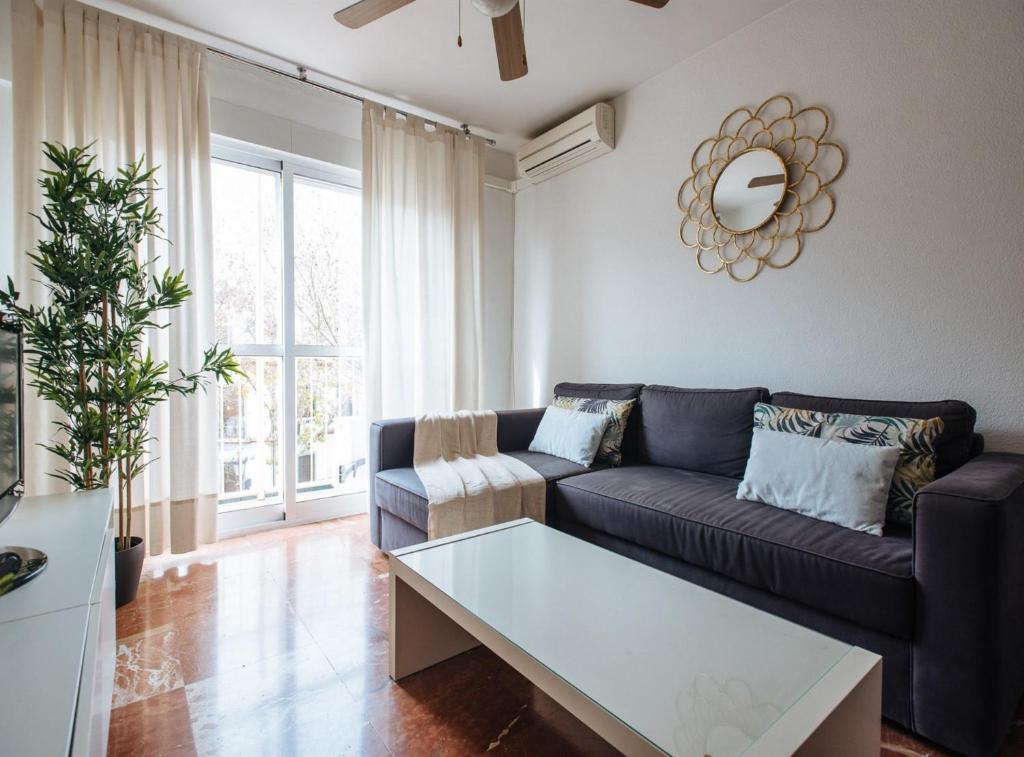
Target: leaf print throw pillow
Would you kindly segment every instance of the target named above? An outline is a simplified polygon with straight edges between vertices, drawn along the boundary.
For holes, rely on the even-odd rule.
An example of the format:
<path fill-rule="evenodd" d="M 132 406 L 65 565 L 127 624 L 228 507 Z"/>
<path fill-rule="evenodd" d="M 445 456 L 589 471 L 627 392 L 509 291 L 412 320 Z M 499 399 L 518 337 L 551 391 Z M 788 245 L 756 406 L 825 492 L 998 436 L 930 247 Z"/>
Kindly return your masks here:
<path fill-rule="evenodd" d="M 800 410 L 759 403 L 754 410 L 754 427 L 875 446 L 895 446 L 901 449 L 889 491 L 886 517 L 888 521 L 907 525 L 911 525 L 913 501 L 917 491 L 934 480 L 936 463 L 935 443 L 945 427 L 942 418 L 919 419 L 878 416 L 868 416 Z"/>
<path fill-rule="evenodd" d="M 606 414 L 610 419 L 595 458 L 617 467 L 622 461 L 621 446 L 629 415 L 636 402 L 636 399 L 622 400 L 614 400 L 594 398 L 581 398 L 556 396 L 553 403 L 556 407 L 590 413 Z"/>
<path fill-rule="evenodd" d="M 817 411 L 789 408 L 763 403 L 756 403 L 754 411 L 754 425 L 756 429 L 791 433 L 818 438 L 823 436 L 822 431 L 828 422 L 829 414 Z"/>
<path fill-rule="evenodd" d="M 945 427 L 942 418 L 919 419 L 876 416 L 860 416 L 836 413 L 832 417 L 826 436 L 852 443 L 879 446 L 897 446 L 901 449 L 889 493 L 887 508 L 887 520 L 908 525 L 912 524 L 912 510 L 914 498 L 918 490 L 935 480 L 936 460 L 935 443 Z"/>

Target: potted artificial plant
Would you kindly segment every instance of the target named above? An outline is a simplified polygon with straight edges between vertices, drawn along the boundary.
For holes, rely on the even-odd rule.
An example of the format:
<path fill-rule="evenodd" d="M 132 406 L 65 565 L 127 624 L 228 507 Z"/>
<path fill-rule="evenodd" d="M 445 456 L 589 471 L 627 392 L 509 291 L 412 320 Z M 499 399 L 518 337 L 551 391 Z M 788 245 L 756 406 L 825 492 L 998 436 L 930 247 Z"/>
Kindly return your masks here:
<path fill-rule="evenodd" d="M 46 233 L 29 256 L 49 294 L 48 305 L 22 307 L 11 279 L 5 291 L 0 290 L 0 303 L 23 328 L 29 385 L 61 411 L 55 440 L 43 446 L 63 460 L 63 467 L 49 474 L 80 490 L 117 486 L 116 591 L 118 607 L 135 598 L 145 552 L 142 537 L 132 536 L 132 481 L 147 467 L 148 423 L 152 409 L 173 394 L 192 395 L 213 377 L 229 383 L 241 372 L 231 351 L 214 345 L 204 352 L 200 370 L 169 377 L 167 362 L 156 362 L 145 345 L 150 332 L 169 326 L 158 322 L 158 313 L 178 308 L 192 295 L 182 272 L 154 272 L 152 263 L 139 260 L 139 245 L 160 233 L 160 216 L 151 201 L 154 171 L 143 171 L 142 160 L 119 169 L 111 179 L 93 167 L 94 158 L 84 149 L 46 143 L 44 153 L 52 166 L 39 181 L 45 200 L 38 220 Z"/>

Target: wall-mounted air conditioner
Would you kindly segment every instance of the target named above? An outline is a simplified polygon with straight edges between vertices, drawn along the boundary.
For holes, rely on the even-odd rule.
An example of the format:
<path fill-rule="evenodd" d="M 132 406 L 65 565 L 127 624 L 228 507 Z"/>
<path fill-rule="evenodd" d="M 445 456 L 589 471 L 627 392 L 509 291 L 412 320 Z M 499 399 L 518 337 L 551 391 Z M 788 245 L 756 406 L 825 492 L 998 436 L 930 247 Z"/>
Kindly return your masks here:
<path fill-rule="evenodd" d="M 519 176 L 534 185 L 612 150 L 615 142 L 614 108 L 606 103 L 599 103 L 521 147 L 516 153 Z"/>

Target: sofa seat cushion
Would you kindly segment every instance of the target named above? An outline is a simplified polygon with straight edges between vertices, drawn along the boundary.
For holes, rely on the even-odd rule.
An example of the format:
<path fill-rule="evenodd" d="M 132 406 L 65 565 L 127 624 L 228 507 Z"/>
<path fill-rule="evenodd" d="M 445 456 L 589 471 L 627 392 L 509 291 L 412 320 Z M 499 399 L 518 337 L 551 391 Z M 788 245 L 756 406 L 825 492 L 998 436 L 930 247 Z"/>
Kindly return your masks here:
<path fill-rule="evenodd" d="M 879 538 L 764 504 L 736 499 L 737 479 L 665 467 L 640 465 L 604 470 L 574 477 L 557 483 L 552 516 L 559 522 L 572 522 L 648 548 L 739 581 L 894 636 L 911 639 L 914 607 L 914 582 L 912 574 L 912 544 L 909 530 L 891 530 Z"/>
<path fill-rule="evenodd" d="M 374 496 L 377 506 L 425 532 L 427 528 L 427 505 L 426 492 L 421 480 L 412 467 L 381 470 L 376 476 Z M 549 485 L 548 498 L 550 503 L 552 484 L 567 477 L 605 468 L 604 464 L 596 463 L 589 469 L 566 460 L 542 453 L 523 451 L 505 453 L 527 464 L 545 478 Z"/>

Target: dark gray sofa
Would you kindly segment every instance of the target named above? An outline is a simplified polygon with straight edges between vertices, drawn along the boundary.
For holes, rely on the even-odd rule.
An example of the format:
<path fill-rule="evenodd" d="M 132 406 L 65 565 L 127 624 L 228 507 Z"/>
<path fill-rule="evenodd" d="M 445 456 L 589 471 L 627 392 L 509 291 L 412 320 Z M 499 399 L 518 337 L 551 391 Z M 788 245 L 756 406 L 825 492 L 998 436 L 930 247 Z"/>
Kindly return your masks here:
<path fill-rule="evenodd" d="M 555 528 L 884 656 L 883 711 L 886 717 L 939 744 L 966 754 L 993 754 L 1001 744 L 1024 685 L 1024 455 L 983 452 L 982 439 L 974 433 L 975 412 L 968 404 L 954 401 L 919 403 L 863 401 L 769 392 L 762 388 L 735 390 L 691 390 L 643 385 L 559 384 L 556 395 L 639 399 L 627 426 L 623 467 L 586 467 L 526 450 L 544 409 L 499 412 L 499 449 L 528 463 L 548 480 L 547 522 Z M 749 452 L 754 403 L 769 400 L 784 406 L 850 413 L 945 419 L 945 430 L 937 446 L 937 480 L 917 493 L 913 527 L 889 525 L 879 538 L 758 503 L 735 499 Z M 414 420 L 401 418 L 372 424 L 370 435 L 370 518 L 373 543 L 389 551 L 426 540 L 427 508 L 424 489 L 412 468 Z"/>

